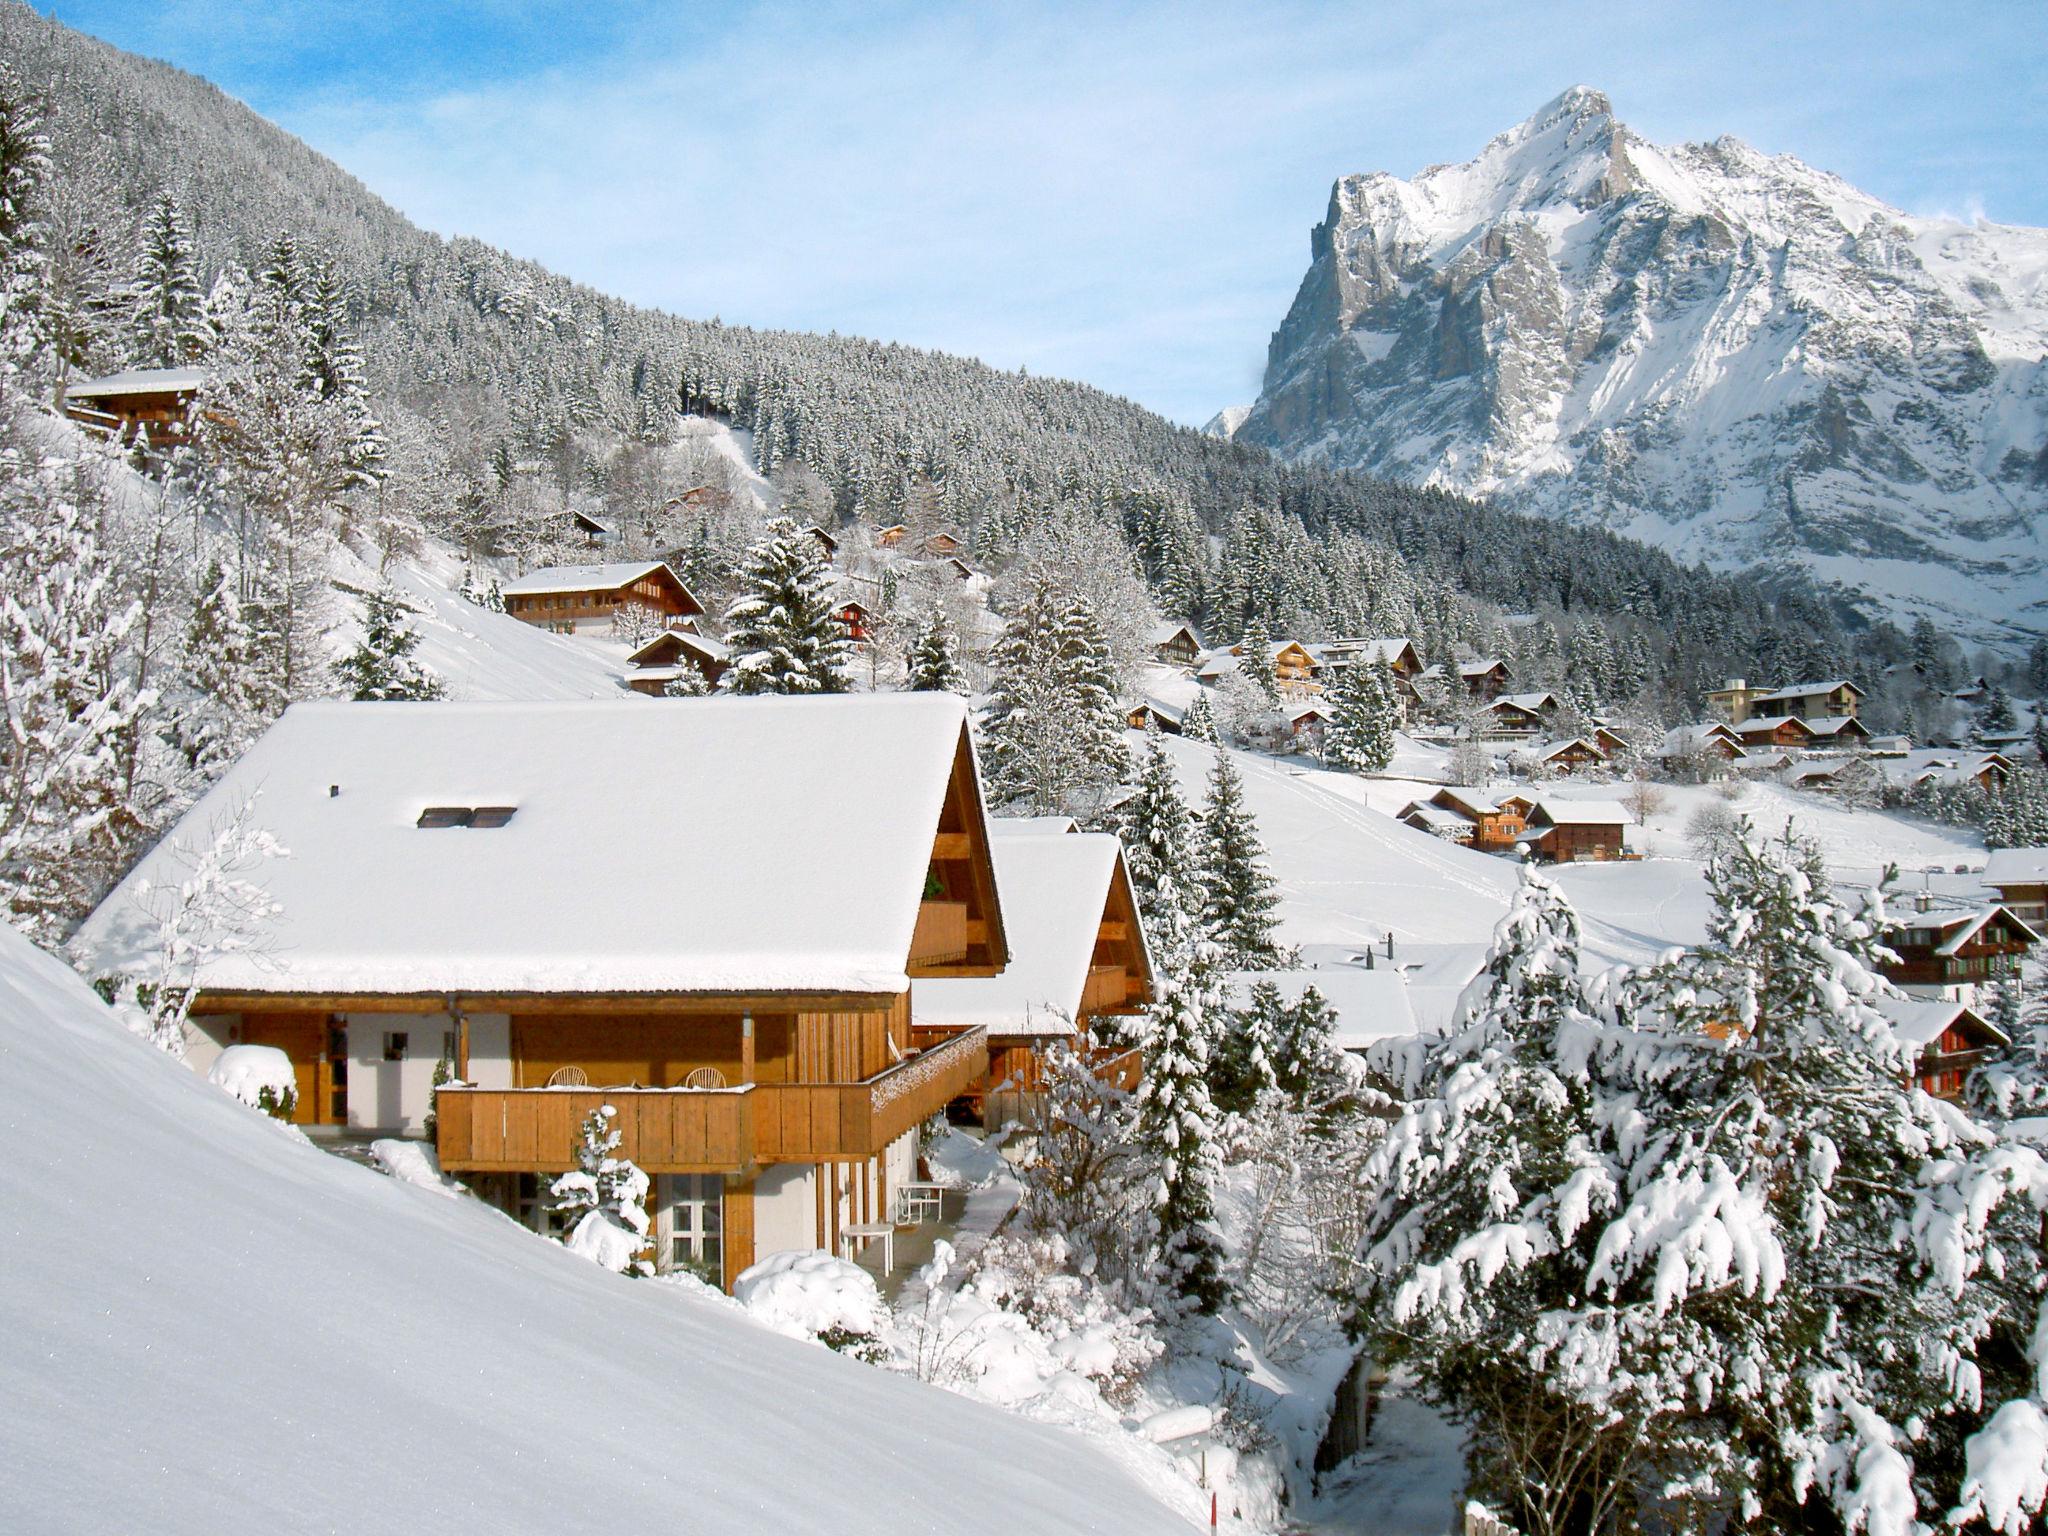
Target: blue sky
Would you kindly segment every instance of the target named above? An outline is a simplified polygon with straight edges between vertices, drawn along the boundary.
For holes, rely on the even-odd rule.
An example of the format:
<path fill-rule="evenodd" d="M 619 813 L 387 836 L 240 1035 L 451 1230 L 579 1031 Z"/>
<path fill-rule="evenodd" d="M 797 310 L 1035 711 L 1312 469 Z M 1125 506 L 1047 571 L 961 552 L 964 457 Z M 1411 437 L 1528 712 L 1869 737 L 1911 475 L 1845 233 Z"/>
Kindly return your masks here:
<path fill-rule="evenodd" d="M 1772 152 L 1792 152 L 1904 208 L 2048 226 L 2048 18 L 2040 0 L 1970 0 L 1941 4 L 1468 4 L 840 5 L 519 4 L 498 0 L 429 4 L 74 0 L 56 14 L 93 35 L 203 74 L 341 163 L 422 225 L 485 239 L 633 301 L 727 321 L 874 335 L 1090 381 L 1190 423 L 1256 395 L 1266 344 L 1307 264 L 1307 237 L 1336 175 L 1460 160 L 1573 83 L 1604 89 L 1622 120 L 1658 143 L 1734 134 Z"/>

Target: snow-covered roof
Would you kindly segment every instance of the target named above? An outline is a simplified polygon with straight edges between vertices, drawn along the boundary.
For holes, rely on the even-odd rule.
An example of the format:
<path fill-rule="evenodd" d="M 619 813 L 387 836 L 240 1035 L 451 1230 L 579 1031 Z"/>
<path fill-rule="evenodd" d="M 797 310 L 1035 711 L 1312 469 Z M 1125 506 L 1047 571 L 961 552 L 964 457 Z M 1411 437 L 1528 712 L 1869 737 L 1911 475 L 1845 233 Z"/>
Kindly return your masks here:
<path fill-rule="evenodd" d="M 662 561 L 632 562 L 570 565 L 540 568 L 501 585 L 502 595 L 542 595 L 573 591 L 616 590 L 657 571 L 665 571 L 683 587 L 680 577 Z"/>
<path fill-rule="evenodd" d="M 1415 801 L 1403 809 L 1399 818 L 1404 821 L 1418 822 L 1432 831 L 1447 832 L 1468 831 L 1473 825 L 1472 819 L 1429 801 Z"/>
<path fill-rule="evenodd" d="M 1556 707 L 1555 695 L 1547 691 L 1501 694 L 1487 706 L 1491 710 L 1498 710 L 1505 707 L 1512 707 L 1530 713 L 1537 713 Z"/>
<path fill-rule="evenodd" d="M 1062 815 L 1029 816 L 990 818 L 987 824 L 991 837 L 1013 837 L 1049 834 L 1069 834 L 1078 832 L 1078 824 L 1073 817 Z"/>
<path fill-rule="evenodd" d="M 1677 726 L 1667 731 L 1659 750 L 1659 755 L 1666 756 L 1683 755 L 1696 750 L 1710 742 L 1720 742 L 1732 745 L 1737 752 L 1741 751 L 1739 737 L 1721 721 Z"/>
<path fill-rule="evenodd" d="M 1860 695 L 1863 691 L 1849 680 L 1839 679 L 1801 683 L 1783 686 L 1772 690 L 1756 693 L 1751 696 L 1754 702 L 1788 701 L 1822 695 L 1841 689 L 1846 688 Z"/>
<path fill-rule="evenodd" d="M 1581 748 L 1599 758 L 1606 758 L 1607 751 L 1597 740 L 1581 736 L 1568 738 L 1556 738 L 1525 744 L 1517 749 L 1516 756 L 1544 763 L 1575 748 Z"/>
<path fill-rule="evenodd" d="M 992 1035 L 1073 1035 L 1122 845 L 1116 835 L 1018 831 L 993 824 L 991 848 L 1010 952 L 1010 964 L 996 976 L 920 978 L 911 983 L 912 1021 L 925 1026 L 986 1026 Z"/>
<path fill-rule="evenodd" d="M 1946 999 L 1926 999 L 1913 996 L 1885 995 L 1874 999 L 1875 1007 L 1889 1019 L 1901 1043 L 1922 1049 L 1937 1042 L 1945 1031 L 1965 1015 L 1988 1032 L 2000 1043 L 2006 1043 L 2008 1037 L 1964 1002 Z"/>
<path fill-rule="evenodd" d="M 1625 807 L 1618 802 L 1599 800 L 1566 800 L 1545 798 L 1536 801 L 1534 814 L 1541 816 L 1553 825 L 1604 825 L 1627 826 L 1633 824 L 1633 819 Z"/>
<path fill-rule="evenodd" d="M 1155 696 L 1148 695 L 1130 707 L 1129 712 L 1134 713 L 1141 709 L 1146 710 L 1165 720 L 1177 725 L 1182 722 L 1185 712 L 1183 706 L 1174 705 Z"/>
<path fill-rule="evenodd" d="M 1336 1015 L 1334 1042 L 1345 1050 L 1363 1050 L 1378 1041 L 1413 1037 L 1423 1032 L 1414 1012 L 1407 981 L 1399 970 L 1389 967 L 1369 970 L 1355 964 L 1321 968 L 1233 973 L 1228 980 L 1231 1004 L 1243 1008 L 1254 986 L 1262 981 L 1274 984 L 1287 1004 L 1295 1004 L 1311 985 L 1328 1001 Z"/>
<path fill-rule="evenodd" d="M 1224 648 L 1199 657 L 1196 673 L 1197 678 L 1219 677 L 1241 670 L 1240 659 Z"/>
<path fill-rule="evenodd" d="M 1498 803 L 1476 790 L 1454 785 L 1440 788 L 1432 798 L 1438 801 L 1449 801 L 1455 807 L 1464 811 L 1473 819 L 1483 816 L 1499 814 L 1501 807 Z"/>
<path fill-rule="evenodd" d="M 1184 633 L 1191 639 L 1198 650 L 1202 648 L 1202 641 L 1199 633 L 1191 623 L 1185 620 L 1168 620 L 1153 627 L 1149 635 L 1148 643 L 1155 647 L 1165 644 Z"/>
<path fill-rule="evenodd" d="M 66 389 L 66 397 L 95 398 L 119 395 L 193 391 L 203 386 L 207 376 L 205 369 L 196 367 L 128 370 L 112 375 L 70 383 Z"/>
<path fill-rule="evenodd" d="M 629 662 L 638 667 L 660 666 L 659 662 L 645 660 L 673 646 L 694 652 L 711 661 L 723 662 L 729 658 L 729 649 L 722 641 L 693 631 L 672 629 L 664 631 L 643 644 L 629 656 Z"/>
<path fill-rule="evenodd" d="M 217 992 L 416 993 L 581 993 L 703 991 L 900 992 L 935 835 L 965 721 L 965 701 L 945 693 L 802 698 L 708 698 L 665 709 L 639 699 L 561 703 L 303 703 L 289 710 L 88 918 L 75 943 L 94 972 L 136 967 L 155 942 L 144 889 L 185 879 L 189 855 L 241 806 L 288 851 L 242 872 L 282 909 L 256 949 L 202 961 L 196 983 Z M 515 808 L 504 826 L 420 828 L 421 811 L 437 806 Z"/>
<path fill-rule="evenodd" d="M 2048 884 L 2048 848 L 2034 847 L 1997 848 L 1989 852 L 1984 873 L 1985 884 Z"/>

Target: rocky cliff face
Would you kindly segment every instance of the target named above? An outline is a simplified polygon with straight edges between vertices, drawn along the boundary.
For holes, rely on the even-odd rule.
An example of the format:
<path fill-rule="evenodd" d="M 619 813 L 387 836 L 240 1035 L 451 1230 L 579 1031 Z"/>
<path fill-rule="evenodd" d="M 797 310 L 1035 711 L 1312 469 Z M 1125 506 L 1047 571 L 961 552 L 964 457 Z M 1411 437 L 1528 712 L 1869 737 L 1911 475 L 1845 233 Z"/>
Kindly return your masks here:
<path fill-rule="evenodd" d="M 1340 179 L 1312 240 L 1312 265 L 1271 347 L 1262 396 L 1236 434 L 1289 455 L 1488 494 L 1559 517 L 1600 523 L 1721 568 L 1801 566 L 1897 617 L 1929 611 L 1972 639 L 2009 641 L 2048 622 L 2048 231 L 1911 218 L 1788 156 L 1766 156 L 1735 140 L 1659 149 L 1618 123 L 1600 93 L 1575 87 L 1463 165 L 1433 167 L 1406 181 L 1381 173 Z"/>

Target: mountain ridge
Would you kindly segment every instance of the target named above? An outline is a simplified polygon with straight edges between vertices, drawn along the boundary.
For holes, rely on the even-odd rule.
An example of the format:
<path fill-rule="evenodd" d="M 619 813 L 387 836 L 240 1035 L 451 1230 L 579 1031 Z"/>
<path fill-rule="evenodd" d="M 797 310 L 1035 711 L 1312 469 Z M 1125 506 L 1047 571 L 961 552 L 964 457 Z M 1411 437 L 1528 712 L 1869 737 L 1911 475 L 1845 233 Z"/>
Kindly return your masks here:
<path fill-rule="evenodd" d="M 1516 509 L 1609 528 L 1723 570 L 1790 564 L 1901 617 L 1923 611 L 2006 642 L 2042 628 L 2048 605 L 2048 277 L 2048 231 L 1912 217 L 1789 155 L 1767 155 L 1732 137 L 1662 149 L 1618 121 L 1601 92 L 1574 86 L 1461 163 L 1431 166 L 1406 179 L 1381 172 L 1340 177 L 1311 240 L 1311 266 L 1271 343 L 1262 395 L 1235 436 L 1288 457 L 1497 498 Z"/>

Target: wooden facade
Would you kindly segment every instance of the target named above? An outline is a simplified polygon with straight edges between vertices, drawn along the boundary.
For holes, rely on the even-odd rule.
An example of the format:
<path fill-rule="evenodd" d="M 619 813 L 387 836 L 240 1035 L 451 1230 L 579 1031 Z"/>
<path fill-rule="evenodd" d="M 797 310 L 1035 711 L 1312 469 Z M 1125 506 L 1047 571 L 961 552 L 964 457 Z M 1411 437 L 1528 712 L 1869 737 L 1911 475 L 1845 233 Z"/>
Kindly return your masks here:
<path fill-rule="evenodd" d="M 64 409 L 66 416 L 91 429 L 130 443 L 145 434 L 152 447 L 172 447 L 189 439 L 192 409 L 201 384 L 201 375 L 194 369 L 142 370 L 98 380 L 81 380 L 65 390 Z"/>
<path fill-rule="evenodd" d="M 664 562 L 655 562 L 619 579 L 593 576 L 580 586 L 571 568 L 560 577 L 560 586 L 550 583 L 547 590 L 519 591 L 516 582 L 504 592 L 505 613 L 532 625 L 562 631 L 609 621 L 627 603 L 645 605 L 671 623 L 702 615 L 705 610 L 676 573 Z M 522 581 L 549 577 L 549 572 L 539 570 Z"/>
<path fill-rule="evenodd" d="M 720 653 L 723 648 L 706 644 L 702 638 L 686 630 L 670 629 L 653 638 L 632 653 L 629 662 L 635 670 L 626 674 L 627 685 L 635 691 L 653 696 L 663 695 L 670 680 L 684 667 L 693 668 L 714 688 L 731 664 Z"/>
<path fill-rule="evenodd" d="M 1192 667 L 1197 663 L 1203 649 L 1200 637 L 1186 622 L 1161 626 L 1154 636 L 1154 653 L 1161 662 L 1173 666 Z"/>
<path fill-rule="evenodd" d="M 1534 858 L 1543 862 L 1608 861 L 1627 858 L 1624 822 L 1591 816 L 1578 817 L 1569 802 L 1538 802 L 1529 814 L 1526 841 Z"/>
<path fill-rule="evenodd" d="M 1976 985 L 2001 981 L 2017 973 L 2021 959 L 2039 939 L 2033 929 L 2008 908 L 2000 906 L 1973 912 L 1938 911 L 1908 914 L 1884 934 L 1884 943 L 1894 957 L 1879 964 L 1883 974 L 1900 987 L 1948 993 Z"/>

